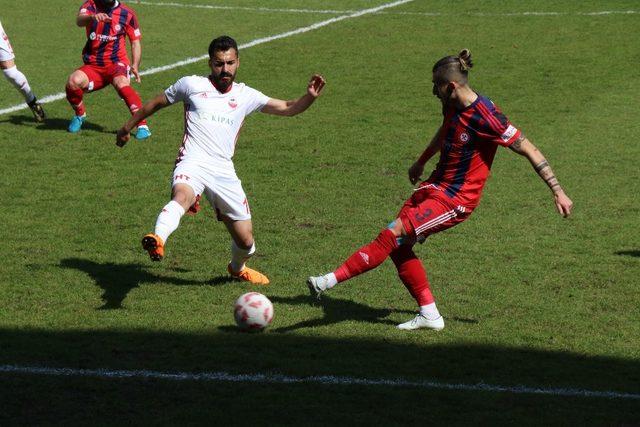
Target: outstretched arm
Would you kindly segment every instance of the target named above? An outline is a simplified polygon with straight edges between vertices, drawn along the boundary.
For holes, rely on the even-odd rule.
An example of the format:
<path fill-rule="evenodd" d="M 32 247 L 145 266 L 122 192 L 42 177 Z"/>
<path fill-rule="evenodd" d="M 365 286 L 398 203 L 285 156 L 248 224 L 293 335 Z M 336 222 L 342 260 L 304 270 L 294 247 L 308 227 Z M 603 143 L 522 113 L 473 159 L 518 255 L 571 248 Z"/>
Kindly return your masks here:
<path fill-rule="evenodd" d="M 270 99 L 266 105 L 260 110 L 264 113 L 285 116 L 293 116 L 301 113 L 308 109 L 315 100 L 320 94 L 326 82 L 322 76 L 316 74 L 311 77 L 307 87 L 307 93 L 298 99 L 285 101 L 286 100 L 274 99 Z"/>
<path fill-rule="evenodd" d="M 440 139 L 438 137 L 440 133 L 440 127 L 427 147 L 420 157 L 409 169 L 409 179 L 412 184 L 416 184 L 420 178 L 424 170 L 424 167 L 428 160 L 439 151 L 440 151 L 441 145 Z"/>
<path fill-rule="evenodd" d="M 546 183 L 553 193 L 557 210 L 564 217 L 569 216 L 573 207 L 573 203 L 570 198 L 566 195 L 544 155 L 538 150 L 536 146 L 532 143 L 522 134 L 509 148 L 515 152 L 527 158 L 543 181 Z"/>
<path fill-rule="evenodd" d="M 140 109 L 136 111 L 126 123 L 118 130 L 116 138 L 116 146 L 123 147 L 129 140 L 131 131 L 139 122 L 155 113 L 157 111 L 169 105 L 171 105 L 167 99 L 165 93 L 163 92 L 144 104 Z"/>

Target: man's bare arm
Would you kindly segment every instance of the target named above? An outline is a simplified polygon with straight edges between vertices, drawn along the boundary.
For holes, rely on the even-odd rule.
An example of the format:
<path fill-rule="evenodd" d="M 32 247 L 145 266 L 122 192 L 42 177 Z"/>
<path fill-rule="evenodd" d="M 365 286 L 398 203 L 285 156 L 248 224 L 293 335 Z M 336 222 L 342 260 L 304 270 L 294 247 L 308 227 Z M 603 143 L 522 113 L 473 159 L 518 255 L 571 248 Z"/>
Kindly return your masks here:
<path fill-rule="evenodd" d="M 439 137 L 440 131 L 440 127 L 418 160 L 410 167 L 408 172 L 410 181 L 412 184 L 416 184 L 420 178 L 424 170 L 425 165 L 436 153 L 440 151 L 441 147 L 441 143 Z"/>
<path fill-rule="evenodd" d="M 118 130 L 116 138 L 116 145 L 122 147 L 127 143 L 130 138 L 130 132 L 139 122 L 145 119 L 164 107 L 171 105 L 163 92 L 144 104 L 140 109 L 136 111 L 126 123 Z"/>
<path fill-rule="evenodd" d="M 509 148 L 513 151 L 527 158 L 530 162 L 536 172 L 547 185 L 553 193 L 557 210 L 561 214 L 565 217 L 569 216 L 573 207 L 573 203 L 570 198 L 566 195 L 555 174 L 545 157 L 534 144 L 529 141 L 523 133 Z"/>

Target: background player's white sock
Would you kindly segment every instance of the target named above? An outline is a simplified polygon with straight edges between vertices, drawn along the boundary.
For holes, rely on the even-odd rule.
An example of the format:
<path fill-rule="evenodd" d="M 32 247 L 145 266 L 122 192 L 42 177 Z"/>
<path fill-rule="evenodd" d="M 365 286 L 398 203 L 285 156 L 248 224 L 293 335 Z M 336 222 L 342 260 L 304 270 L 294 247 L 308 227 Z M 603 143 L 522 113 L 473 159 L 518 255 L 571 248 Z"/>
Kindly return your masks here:
<path fill-rule="evenodd" d="M 438 319 L 441 316 L 436 306 L 435 302 L 429 304 L 428 305 L 420 306 L 420 314 L 426 317 L 427 319 L 432 320 Z"/>
<path fill-rule="evenodd" d="M 232 271 L 237 273 L 241 271 L 245 267 L 245 263 L 256 251 L 255 241 L 249 249 L 245 249 L 238 247 L 236 243 L 232 239 L 231 248 L 231 256 L 232 258 L 230 263 Z"/>
<path fill-rule="evenodd" d="M 3 73 L 7 79 L 12 84 L 21 92 L 25 99 L 27 103 L 32 102 L 35 98 L 35 96 L 31 90 L 30 86 L 24 74 L 18 70 L 16 66 L 8 69 L 2 69 Z"/>
<path fill-rule="evenodd" d="M 155 228 L 155 234 L 157 235 L 166 243 L 169 235 L 177 229 L 179 225 L 181 217 L 184 215 L 185 211 L 179 203 L 173 200 L 166 204 L 158 216 Z"/>

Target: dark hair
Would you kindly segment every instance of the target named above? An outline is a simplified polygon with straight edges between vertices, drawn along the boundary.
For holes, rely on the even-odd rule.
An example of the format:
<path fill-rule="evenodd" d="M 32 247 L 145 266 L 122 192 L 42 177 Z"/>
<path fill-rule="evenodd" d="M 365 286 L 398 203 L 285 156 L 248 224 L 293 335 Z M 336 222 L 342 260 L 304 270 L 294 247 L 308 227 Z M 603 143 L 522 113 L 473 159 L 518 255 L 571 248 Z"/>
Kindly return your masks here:
<path fill-rule="evenodd" d="M 226 51 L 232 48 L 235 49 L 236 53 L 239 53 L 236 41 L 232 38 L 226 35 L 224 35 L 214 39 L 210 44 L 208 49 L 209 57 L 213 58 L 215 51 Z"/>
<path fill-rule="evenodd" d="M 462 49 L 457 56 L 446 56 L 435 63 L 432 70 L 435 80 L 448 82 L 452 81 L 456 81 L 463 84 L 466 84 L 468 80 L 468 70 L 474 67 L 469 49 Z"/>

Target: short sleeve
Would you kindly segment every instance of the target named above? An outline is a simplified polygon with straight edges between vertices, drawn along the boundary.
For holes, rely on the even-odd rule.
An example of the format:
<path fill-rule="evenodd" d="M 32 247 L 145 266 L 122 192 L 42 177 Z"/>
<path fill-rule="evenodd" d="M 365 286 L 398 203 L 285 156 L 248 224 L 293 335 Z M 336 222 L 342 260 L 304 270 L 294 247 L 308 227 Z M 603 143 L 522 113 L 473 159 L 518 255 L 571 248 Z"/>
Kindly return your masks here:
<path fill-rule="evenodd" d="M 170 104 L 173 104 L 177 102 L 183 102 L 188 99 L 189 93 L 189 89 L 187 81 L 187 77 L 183 77 L 175 83 L 165 90 L 165 95 Z"/>
<path fill-rule="evenodd" d="M 95 7 L 93 3 L 89 1 L 85 1 L 81 6 L 79 10 L 79 14 L 86 15 L 92 15 L 96 13 L 96 11 Z"/>
<path fill-rule="evenodd" d="M 246 113 L 248 115 L 253 113 L 253 112 L 261 110 L 268 102 L 270 98 L 261 92 L 252 88 L 247 87 L 248 93 L 248 99 Z"/>
<path fill-rule="evenodd" d="M 512 124 L 509 120 L 500 110 L 497 106 L 492 105 L 493 108 L 489 108 L 485 105 L 480 108 L 485 124 L 483 131 L 488 139 L 496 144 L 508 147 L 514 143 L 521 135 L 521 131 L 514 126 Z"/>
<path fill-rule="evenodd" d="M 133 41 L 141 39 L 141 33 L 136 15 L 132 13 L 127 25 L 126 28 L 127 35 L 131 42 Z"/>

